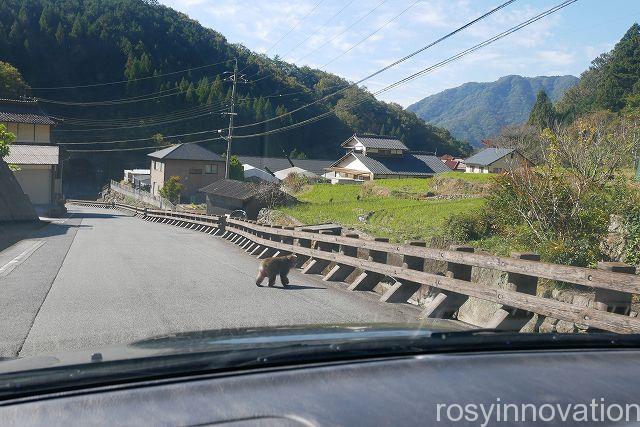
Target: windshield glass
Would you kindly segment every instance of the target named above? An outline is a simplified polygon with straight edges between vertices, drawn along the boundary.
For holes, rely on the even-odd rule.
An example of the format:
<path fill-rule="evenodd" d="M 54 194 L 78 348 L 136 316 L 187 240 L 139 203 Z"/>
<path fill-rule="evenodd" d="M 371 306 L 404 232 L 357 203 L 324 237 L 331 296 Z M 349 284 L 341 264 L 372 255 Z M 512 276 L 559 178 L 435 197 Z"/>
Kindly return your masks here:
<path fill-rule="evenodd" d="M 640 333 L 638 310 L 640 247 L 640 47 L 640 3 L 543 0 L 451 2 L 393 1 L 214 2 L 167 0 L 5 0 L 0 3 L 0 360 L 0 373 L 21 358 L 54 355 L 61 362 L 70 351 L 83 354 L 73 361 L 103 361 L 114 347 L 124 359 L 155 354 L 181 354 L 215 348 L 228 351 L 293 342 L 310 351 L 316 341 L 333 342 L 361 336 L 377 342 L 376 350 L 399 348 L 396 339 L 428 340 L 433 334 L 471 333 L 478 344 L 500 331 L 538 334 Z"/>

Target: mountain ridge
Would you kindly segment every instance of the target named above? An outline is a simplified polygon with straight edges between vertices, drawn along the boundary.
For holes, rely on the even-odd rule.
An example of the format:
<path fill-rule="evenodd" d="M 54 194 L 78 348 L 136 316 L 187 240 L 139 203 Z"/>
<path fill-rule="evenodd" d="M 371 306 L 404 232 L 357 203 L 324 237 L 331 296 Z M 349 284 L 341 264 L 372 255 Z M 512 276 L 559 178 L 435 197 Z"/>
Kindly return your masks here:
<path fill-rule="evenodd" d="M 493 82 L 468 82 L 427 97 L 407 107 L 408 111 L 413 112 L 428 123 L 446 128 L 456 138 L 478 146 L 482 140 L 496 136 L 503 127 L 522 124 L 526 122 L 539 90 L 545 90 L 552 101 L 560 99 L 565 92 L 578 82 L 578 78 L 572 75 L 527 77 L 516 75 L 506 75 Z"/>

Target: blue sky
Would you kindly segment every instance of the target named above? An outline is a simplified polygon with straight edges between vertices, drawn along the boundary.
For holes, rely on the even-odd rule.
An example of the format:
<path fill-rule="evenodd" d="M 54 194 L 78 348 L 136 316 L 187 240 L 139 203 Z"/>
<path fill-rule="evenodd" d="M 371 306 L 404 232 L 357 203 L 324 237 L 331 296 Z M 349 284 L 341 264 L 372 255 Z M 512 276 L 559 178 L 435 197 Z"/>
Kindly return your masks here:
<path fill-rule="evenodd" d="M 498 5 L 503 0 L 420 0 L 338 0 L 244 0 L 159 0 L 164 4 L 184 13 L 221 33 L 232 43 L 240 43 L 253 50 L 281 56 L 287 61 L 323 69 L 352 80 L 357 80 L 423 46 Z M 406 106 L 431 94 L 471 81 L 493 81 L 504 75 L 517 74 L 526 76 L 580 74 L 595 56 L 612 48 L 634 21 L 640 20 L 640 0 L 580 0 L 566 8 L 458 61 L 384 94 L 379 98 Z M 404 63 L 366 82 L 366 86 L 373 91 L 457 53 L 557 4 L 560 0 L 519 0 L 499 12 Z M 379 28 L 375 35 L 353 48 L 355 44 Z M 398 19 L 391 19 L 408 8 Z"/>

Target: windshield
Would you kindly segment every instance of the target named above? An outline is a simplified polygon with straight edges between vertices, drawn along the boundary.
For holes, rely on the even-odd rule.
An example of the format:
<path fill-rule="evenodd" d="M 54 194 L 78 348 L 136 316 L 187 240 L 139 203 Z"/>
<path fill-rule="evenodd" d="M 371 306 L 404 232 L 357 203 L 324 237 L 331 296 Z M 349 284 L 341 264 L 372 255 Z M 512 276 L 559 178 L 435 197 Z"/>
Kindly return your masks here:
<path fill-rule="evenodd" d="M 20 358 L 51 362 L 75 351 L 83 362 L 106 360 L 111 347 L 124 359 L 155 354 L 185 354 L 212 348 L 229 350 L 294 342 L 308 351 L 319 338 L 323 343 L 362 338 L 377 342 L 375 351 L 399 349 L 397 339 L 430 340 L 434 333 L 473 336 L 475 344 L 494 339 L 497 333 L 582 334 L 581 346 L 598 334 L 637 334 L 640 250 L 640 51 L 640 4 L 632 0 L 610 2 L 531 0 L 457 2 L 385 1 L 218 2 L 154 0 L 3 0 L 0 11 L 0 360 L 0 373 Z"/>

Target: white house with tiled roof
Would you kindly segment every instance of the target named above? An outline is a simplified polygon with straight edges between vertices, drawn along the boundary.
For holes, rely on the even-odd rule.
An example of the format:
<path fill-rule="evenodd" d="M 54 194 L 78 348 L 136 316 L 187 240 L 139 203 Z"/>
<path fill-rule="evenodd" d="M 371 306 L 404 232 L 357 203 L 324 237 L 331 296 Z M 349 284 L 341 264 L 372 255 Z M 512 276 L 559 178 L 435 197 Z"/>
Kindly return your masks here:
<path fill-rule="evenodd" d="M 10 147 L 9 155 L 3 159 L 8 164 L 16 165 L 17 169 L 14 173 L 25 194 L 27 195 L 39 214 L 44 215 L 52 214 L 62 206 L 62 181 L 59 148 L 51 143 L 51 128 L 57 124 L 56 120 L 45 113 L 35 101 L 25 100 L 0 99 L 0 123 L 4 124 L 10 132 L 16 135 L 16 141 Z"/>
<path fill-rule="evenodd" d="M 346 154 L 327 169 L 337 175 L 336 181 L 347 179 L 360 180 L 370 180 L 382 178 L 430 177 L 438 173 L 451 171 L 439 158 L 434 155 L 411 152 L 399 139 L 374 135 L 359 135 L 355 134 L 340 145 L 347 150 Z"/>

